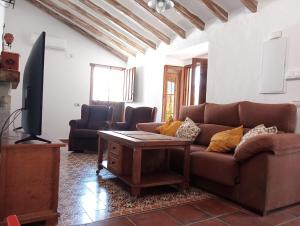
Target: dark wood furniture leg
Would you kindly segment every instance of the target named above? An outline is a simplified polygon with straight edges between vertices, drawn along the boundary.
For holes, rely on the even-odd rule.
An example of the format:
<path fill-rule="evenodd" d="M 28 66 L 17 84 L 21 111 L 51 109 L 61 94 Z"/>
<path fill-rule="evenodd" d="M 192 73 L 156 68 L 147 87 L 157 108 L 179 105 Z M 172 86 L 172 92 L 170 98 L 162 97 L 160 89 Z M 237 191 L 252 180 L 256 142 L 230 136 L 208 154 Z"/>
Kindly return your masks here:
<path fill-rule="evenodd" d="M 99 175 L 101 169 L 103 169 L 102 163 L 103 159 L 103 155 L 105 147 L 105 139 L 101 138 L 101 136 L 99 136 L 98 141 L 98 161 L 97 166 L 98 164 L 98 170 L 97 168 L 96 174 Z"/>
<path fill-rule="evenodd" d="M 142 149 L 139 147 L 135 147 L 133 151 L 132 171 L 132 183 L 133 185 L 131 189 L 131 195 L 134 196 L 139 196 L 140 194 L 140 186 L 139 186 L 141 182 L 141 167 L 142 153 Z"/>
<path fill-rule="evenodd" d="M 184 158 L 183 173 L 185 180 L 185 182 L 181 184 L 182 189 L 187 189 L 189 186 L 190 167 L 190 145 L 186 145 L 184 148 Z"/>

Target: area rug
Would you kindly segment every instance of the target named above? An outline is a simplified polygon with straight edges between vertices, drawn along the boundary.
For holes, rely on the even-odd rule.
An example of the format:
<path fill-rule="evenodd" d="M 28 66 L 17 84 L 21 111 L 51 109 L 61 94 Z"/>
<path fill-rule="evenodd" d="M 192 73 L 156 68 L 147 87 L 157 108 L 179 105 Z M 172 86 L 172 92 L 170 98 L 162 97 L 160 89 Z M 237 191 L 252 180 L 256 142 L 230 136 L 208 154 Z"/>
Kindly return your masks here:
<path fill-rule="evenodd" d="M 197 201 L 213 196 L 199 189 L 193 187 L 188 190 L 183 192 L 179 191 L 174 187 L 166 186 L 144 189 L 141 196 L 137 198 L 132 197 L 129 192 L 129 189 L 126 185 L 107 170 L 101 170 L 100 175 L 96 176 L 97 155 L 92 153 L 82 153 L 76 154 L 62 149 L 61 156 L 60 184 L 59 203 L 59 211 L 64 218 L 71 217 L 79 211 L 84 211 L 88 214 L 94 211 L 104 212 L 107 218 L 120 216 L 130 214 L 134 214 L 157 209 L 169 207 L 177 205 Z"/>

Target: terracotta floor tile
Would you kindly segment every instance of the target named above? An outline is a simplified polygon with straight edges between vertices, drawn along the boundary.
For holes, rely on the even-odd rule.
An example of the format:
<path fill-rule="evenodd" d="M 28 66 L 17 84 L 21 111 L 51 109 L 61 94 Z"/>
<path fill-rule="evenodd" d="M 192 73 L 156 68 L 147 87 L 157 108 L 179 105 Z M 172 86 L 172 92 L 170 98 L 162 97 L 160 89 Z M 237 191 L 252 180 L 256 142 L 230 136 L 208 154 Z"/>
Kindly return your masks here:
<path fill-rule="evenodd" d="M 199 201 L 193 204 L 193 206 L 194 206 L 205 212 L 212 216 L 217 216 L 233 212 L 237 211 L 237 209 L 231 205 L 221 200 L 210 198 L 212 199 L 207 199 Z"/>
<path fill-rule="evenodd" d="M 152 212 L 141 214 L 130 216 L 128 217 L 138 226 L 157 226 L 155 225 L 162 226 L 175 226 L 180 225 L 176 220 L 164 212 L 162 211 L 154 211 L 156 212 Z"/>
<path fill-rule="evenodd" d="M 173 207 L 163 210 L 165 211 L 170 215 L 175 218 L 179 221 L 185 224 L 195 222 L 201 220 L 207 219 L 209 216 L 203 212 L 190 205 L 185 205 L 181 206 Z"/>
<path fill-rule="evenodd" d="M 95 222 L 90 224 L 87 224 L 87 226 L 133 226 L 135 225 L 131 223 L 127 218 L 123 217 L 119 218 L 115 218 L 102 221 Z"/>
<path fill-rule="evenodd" d="M 266 216 L 262 217 L 261 218 L 262 221 L 268 223 L 272 225 L 275 225 L 280 224 L 286 222 L 295 218 L 295 216 L 285 211 L 278 211 L 271 213 Z"/>
<path fill-rule="evenodd" d="M 100 210 L 104 210 L 106 209 L 106 205 L 101 201 L 95 199 L 94 201 L 83 203 L 81 205 L 86 212 L 91 211 Z"/>
<path fill-rule="evenodd" d="M 296 219 L 285 224 L 282 224 L 282 226 L 299 226 L 300 224 L 300 219 L 298 219 L 300 218 Z"/>
<path fill-rule="evenodd" d="M 285 210 L 288 212 L 296 216 L 300 216 L 300 205 L 295 205 L 290 207 L 289 207 Z"/>
<path fill-rule="evenodd" d="M 62 216 L 64 225 L 72 225 L 87 224 L 92 222 L 92 219 L 85 213 L 81 213 L 79 214 L 67 216 L 66 215 Z"/>
<path fill-rule="evenodd" d="M 86 211 L 86 212 L 90 218 L 94 221 L 99 221 L 104 220 L 110 217 L 110 213 L 105 210 L 90 210 Z"/>
<path fill-rule="evenodd" d="M 270 226 L 270 224 L 263 221 L 261 216 L 250 215 L 243 212 L 237 212 L 235 213 L 221 217 L 219 218 L 221 219 L 225 222 L 228 223 L 233 226 Z"/>
<path fill-rule="evenodd" d="M 222 222 L 217 219 L 213 220 L 208 220 L 197 223 L 190 225 L 191 226 L 228 226 L 228 224 Z"/>

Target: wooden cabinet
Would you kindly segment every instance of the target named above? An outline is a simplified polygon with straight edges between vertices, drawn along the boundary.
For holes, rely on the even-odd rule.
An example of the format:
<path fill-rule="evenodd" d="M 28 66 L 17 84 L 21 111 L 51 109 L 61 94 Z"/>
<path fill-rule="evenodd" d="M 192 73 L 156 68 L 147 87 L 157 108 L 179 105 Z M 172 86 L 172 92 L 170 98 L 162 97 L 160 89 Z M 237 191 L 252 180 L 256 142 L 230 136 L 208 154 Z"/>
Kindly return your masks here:
<path fill-rule="evenodd" d="M 115 173 L 120 174 L 122 173 L 122 146 L 114 142 L 109 142 L 108 154 L 108 169 Z"/>
<path fill-rule="evenodd" d="M 106 168 L 131 187 L 131 194 L 134 196 L 139 196 L 141 188 L 179 184 L 184 189 L 189 187 L 189 163 L 190 141 L 188 140 L 142 131 L 98 131 L 98 168 L 97 173 L 98 175 L 101 169 Z M 158 166 L 163 165 L 169 166 L 169 148 L 178 148 L 183 149 L 184 156 L 183 161 L 183 174 L 178 174 L 167 167 L 162 171 Z M 103 155 L 106 142 L 108 142 L 108 161 L 103 161 Z M 159 158 L 161 157 L 168 162 L 161 162 Z"/>
<path fill-rule="evenodd" d="M 0 154 L 0 225 L 6 225 L 6 217 L 12 214 L 16 214 L 20 220 L 21 223 L 44 222 L 48 225 L 57 225 L 58 215 L 57 209 L 58 205 L 59 172 L 60 156 L 60 148 L 65 144 L 58 142 L 50 144 L 35 143 L 33 142 L 29 144 L 14 144 L 13 141 L 2 141 L 3 143 Z"/>

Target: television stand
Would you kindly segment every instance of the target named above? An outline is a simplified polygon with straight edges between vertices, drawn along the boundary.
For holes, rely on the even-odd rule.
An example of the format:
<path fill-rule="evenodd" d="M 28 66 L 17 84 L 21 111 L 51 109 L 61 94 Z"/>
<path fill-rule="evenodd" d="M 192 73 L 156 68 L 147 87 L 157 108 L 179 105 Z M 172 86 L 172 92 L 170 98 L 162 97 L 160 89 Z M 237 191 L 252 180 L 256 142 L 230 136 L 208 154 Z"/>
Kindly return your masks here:
<path fill-rule="evenodd" d="M 51 143 L 51 141 L 38 137 L 34 135 L 29 135 L 28 137 L 15 141 L 15 145 L 16 144 L 22 143 L 28 141 L 35 140 L 47 143 Z"/>
<path fill-rule="evenodd" d="M 60 158 L 60 148 L 66 145 L 59 141 L 54 139 L 51 144 L 36 142 L 35 141 L 25 144 L 14 144 L 16 140 L 22 138 L 15 135 L 22 135 L 21 134 L 14 134 L 2 138 L 2 142 L 0 158 L 0 226 L 7 226 L 6 219 L 7 215 L 16 214 L 18 217 L 21 225 L 41 225 L 37 222 L 42 222 L 43 225 L 52 226 L 57 226 L 59 214 L 57 209 L 58 205 L 59 178 Z"/>

